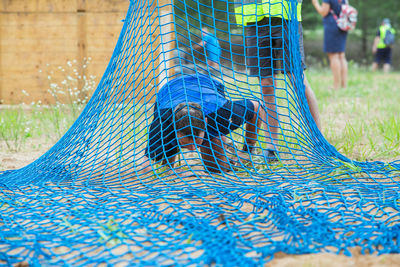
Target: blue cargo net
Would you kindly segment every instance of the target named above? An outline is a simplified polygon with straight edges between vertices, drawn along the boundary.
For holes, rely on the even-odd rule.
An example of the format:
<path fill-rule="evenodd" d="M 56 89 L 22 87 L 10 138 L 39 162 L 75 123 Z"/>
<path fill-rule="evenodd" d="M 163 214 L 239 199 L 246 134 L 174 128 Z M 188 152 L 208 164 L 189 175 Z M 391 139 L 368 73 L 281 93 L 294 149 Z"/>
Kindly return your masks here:
<path fill-rule="evenodd" d="M 338 153 L 322 136 L 310 112 L 305 92 L 300 40 L 299 1 L 214 1 L 212 6 L 193 1 L 160 2 L 139 0 L 131 1 L 120 37 L 107 69 L 94 94 L 79 118 L 57 144 L 35 162 L 21 169 L 0 173 L 0 263 L 5 266 L 20 263 L 51 266 L 76 265 L 115 265 L 172 266 L 191 265 L 262 266 L 278 252 L 293 254 L 328 252 L 349 255 L 351 248 L 357 247 L 366 253 L 400 253 L 399 179 L 400 162 L 355 162 Z"/>

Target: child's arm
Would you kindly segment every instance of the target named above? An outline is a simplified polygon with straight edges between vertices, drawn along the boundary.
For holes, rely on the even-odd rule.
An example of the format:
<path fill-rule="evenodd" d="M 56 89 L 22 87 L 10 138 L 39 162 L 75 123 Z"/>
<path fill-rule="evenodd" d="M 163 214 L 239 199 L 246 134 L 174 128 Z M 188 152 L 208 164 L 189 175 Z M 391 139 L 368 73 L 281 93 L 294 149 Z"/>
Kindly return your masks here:
<path fill-rule="evenodd" d="M 205 140 L 200 148 L 201 152 L 201 156 L 203 160 L 203 163 L 210 172 L 217 172 L 226 171 L 230 170 L 230 162 L 228 158 L 224 149 L 225 145 L 222 138 L 218 137 L 214 137 L 209 141 Z"/>

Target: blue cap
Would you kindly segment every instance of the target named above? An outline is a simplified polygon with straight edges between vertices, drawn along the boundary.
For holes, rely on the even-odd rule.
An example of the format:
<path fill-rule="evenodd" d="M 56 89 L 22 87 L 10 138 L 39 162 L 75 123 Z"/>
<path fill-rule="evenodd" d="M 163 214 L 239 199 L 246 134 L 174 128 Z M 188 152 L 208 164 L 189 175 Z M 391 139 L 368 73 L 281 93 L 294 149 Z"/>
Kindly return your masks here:
<path fill-rule="evenodd" d="M 390 19 L 388 18 L 384 18 L 382 23 L 386 25 L 390 25 Z"/>

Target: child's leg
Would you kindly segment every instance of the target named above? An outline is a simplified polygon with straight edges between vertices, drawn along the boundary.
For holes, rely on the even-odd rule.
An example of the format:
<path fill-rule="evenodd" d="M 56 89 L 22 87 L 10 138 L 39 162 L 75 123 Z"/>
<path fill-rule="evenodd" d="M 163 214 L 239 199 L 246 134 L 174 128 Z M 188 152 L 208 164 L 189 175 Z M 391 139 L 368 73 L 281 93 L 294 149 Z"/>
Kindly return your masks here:
<path fill-rule="evenodd" d="M 248 118 L 247 117 L 246 124 L 245 143 L 243 147 L 243 151 L 253 152 L 254 147 L 257 141 L 257 137 L 259 129 L 260 129 L 262 124 L 262 120 L 265 116 L 265 111 L 262 106 L 258 101 L 251 101 L 254 107 L 254 110 L 253 115 L 250 119 Z"/>

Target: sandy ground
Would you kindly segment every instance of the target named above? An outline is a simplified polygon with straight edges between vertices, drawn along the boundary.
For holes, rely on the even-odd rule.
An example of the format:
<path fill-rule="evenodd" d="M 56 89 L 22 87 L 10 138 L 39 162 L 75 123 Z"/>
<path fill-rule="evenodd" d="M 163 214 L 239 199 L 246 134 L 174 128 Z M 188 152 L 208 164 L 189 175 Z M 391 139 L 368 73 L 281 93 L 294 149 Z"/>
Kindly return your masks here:
<path fill-rule="evenodd" d="M 379 256 L 369 255 L 363 255 L 357 250 L 352 250 L 353 257 L 349 257 L 342 255 L 326 254 L 328 253 L 301 255 L 289 255 L 282 253 L 276 254 L 274 259 L 266 265 L 270 267 L 274 266 L 285 267 L 335 267 L 339 266 L 350 267 L 356 266 L 357 267 L 374 267 L 387 266 L 389 267 L 400 266 L 400 254 L 384 255 Z M 0 146 L 0 171 L 21 168 L 32 162 L 38 158 L 49 149 L 52 145 L 42 145 L 39 150 L 34 150 L 32 144 L 26 143 L 20 152 L 7 151 L 3 143 Z M 37 144 L 38 140 L 33 143 Z"/>
<path fill-rule="evenodd" d="M 29 164 L 41 156 L 45 151 L 23 152 L 6 152 L 0 151 L 0 171 L 18 169 L 23 167 Z"/>
<path fill-rule="evenodd" d="M 18 169 L 23 167 L 31 163 L 37 159 L 45 153 L 53 144 L 46 144 L 45 139 L 40 140 L 31 140 L 24 144 L 18 152 L 10 151 L 7 147 L 4 142 L 0 142 L 0 171 Z M 40 144 L 40 149 L 37 149 L 38 145 L 36 144 Z"/>
<path fill-rule="evenodd" d="M 400 255 L 384 255 L 380 256 L 362 255 L 355 253 L 352 257 L 348 257 L 341 255 L 337 255 L 321 253 L 321 254 L 300 255 L 296 256 L 290 255 L 277 255 L 274 260 L 267 264 L 267 266 L 286 267 L 384 267 L 390 267 L 400 266 Z"/>

